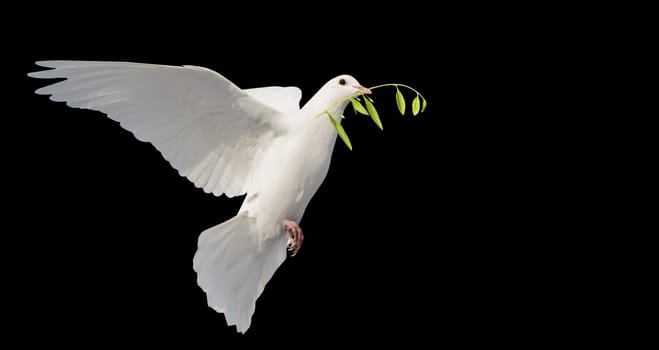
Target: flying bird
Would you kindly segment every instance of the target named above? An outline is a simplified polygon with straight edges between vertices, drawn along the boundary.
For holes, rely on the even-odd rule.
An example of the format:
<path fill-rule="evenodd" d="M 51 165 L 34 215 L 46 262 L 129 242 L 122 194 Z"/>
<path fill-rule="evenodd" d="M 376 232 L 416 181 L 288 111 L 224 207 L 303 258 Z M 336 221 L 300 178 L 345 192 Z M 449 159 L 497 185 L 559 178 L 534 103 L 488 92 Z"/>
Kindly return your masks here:
<path fill-rule="evenodd" d="M 315 117 L 326 111 L 336 116 L 342 113 L 349 101 L 335 103 L 356 93 L 371 94 L 350 75 L 341 75 L 329 81 L 300 109 L 301 90 L 296 87 L 268 87 L 241 89 L 223 76 L 209 69 L 196 66 L 173 66 L 120 62 L 70 61 L 38 61 L 37 65 L 51 69 L 30 73 L 30 77 L 48 79 L 55 78 L 66 79 L 36 90 L 36 94 L 49 95 L 52 101 L 64 102 L 71 107 L 100 111 L 129 131 L 140 141 L 150 142 L 179 173 L 205 192 L 229 197 L 246 195 L 236 216 L 201 233 L 193 262 L 198 284 L 206 293 L 209 306 L 225 316 L 228 325 L 236 325 L 237 331 L 243 333 L 249 328 L 257 299 L 276 270 L 286 258 L 287 248 L 295 256 L 305 239 L 299 223 L 309 202 L 326 176 L 337 135 L 335 127 L 324 119 Z"/>

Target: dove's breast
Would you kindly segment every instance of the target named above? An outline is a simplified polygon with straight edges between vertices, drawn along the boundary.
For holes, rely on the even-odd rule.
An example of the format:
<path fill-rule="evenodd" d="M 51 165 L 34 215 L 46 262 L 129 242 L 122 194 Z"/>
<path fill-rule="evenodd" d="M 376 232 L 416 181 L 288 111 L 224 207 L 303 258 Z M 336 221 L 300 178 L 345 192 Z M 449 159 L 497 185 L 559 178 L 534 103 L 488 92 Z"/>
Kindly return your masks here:
<path fill-rule="evenodd" d="M 307 205 L 322 183 L 328 171 L 336 134 L 333 129 L 329 133 L 315 132 L 300 132 L 277 138 L 263 156 L 261 163 L 254 175 L 254 191 L 248 193 L 241 210 L 249 210 L 251 216 L 255 217 L 260 232 L 266 236 L 284 234 L 281 222 L 285 219 L 300 222 Z"/>

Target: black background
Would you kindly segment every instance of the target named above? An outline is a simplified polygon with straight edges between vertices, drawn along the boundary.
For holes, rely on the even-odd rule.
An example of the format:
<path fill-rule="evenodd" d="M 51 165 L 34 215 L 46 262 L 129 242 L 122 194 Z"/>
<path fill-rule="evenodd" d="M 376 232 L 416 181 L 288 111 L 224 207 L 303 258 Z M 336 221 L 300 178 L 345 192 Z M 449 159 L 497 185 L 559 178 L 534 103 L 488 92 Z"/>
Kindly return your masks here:
<path fill-rule="evenodd" d="M 395 339 L 416 342 L 475 344 L 543 342 L 573 331 L 578 315 L 566 320 L 560 313 L 568 286 L 553 283 L 567 253 L 553 253 L 557 235 L 549 236 L 562 212 L 550 200 L 565 175 L 546 165 L 551 159 L 542 143 L 552 127 L 552 108 L 536 103 L 536 83 L 551 75 L 551 66 L 536 60 L 547 55 L 531 44 L 536 38 L 523 34 L 524 24 L 512 26 L 489 16 L 488 9 L 395 10 L 382 18 L 348 5 L 311 11 L 305 22 L 264 12 L 231 11 L 231 25 L 220 14 L 200 9 L 170 8 L 167 16 L 138 14 L 127 8 L 117 17 L 99 10 L 76 14 L 39 8 L 39 16 L 25 22 L 34 32 L 12 38 L 17 48 L 15 77 L 22 86 L 16 97 L 23 107 L 14 112 L 5 140 L 12 140 L 7 181 L 10 219 L 18 224 L 6 238 L 8 289 L 15 331 L 38 330 L 39 338 L 21 337 L 27 343 L 46 339 L 55 343 L 118 342 L 201 342 L 221 346 L 226 339 L 280 343 L 313 339 L 318 343 L 356 339 L 367 341 Z M 409 83 L 429 100 L 426 112 L 416 117 L 398 115 L 393 90 L 381 89 L 375 93 L 385 132 L 379 131 L 367 117 L 349 115 L 344 125 L 354 144 L 352 153 L 338 140 L 327 178 L 308 207 L 301 224 L 306 240 L 298 256 L 285 260 L 258 300 L 250 331 L 241 336 L 225 325 L 224 316 L 208 308 L 191 266 L 198 233 L 235 215 L 241 200 L 204 194 L 170 168 L 151 145 L 142 143 L 98 112 L 72 109 L 32 93 L 47 82 L 29 79 L 24 74 L 39 69 L 33 62 L 47 59 L 109 60 L 210 67 L 243 88 L 274 85 L 297 86 L 303 90 L 302 104 L 331 77 L 348 72 L 366 86 L 390 82 Z"/>

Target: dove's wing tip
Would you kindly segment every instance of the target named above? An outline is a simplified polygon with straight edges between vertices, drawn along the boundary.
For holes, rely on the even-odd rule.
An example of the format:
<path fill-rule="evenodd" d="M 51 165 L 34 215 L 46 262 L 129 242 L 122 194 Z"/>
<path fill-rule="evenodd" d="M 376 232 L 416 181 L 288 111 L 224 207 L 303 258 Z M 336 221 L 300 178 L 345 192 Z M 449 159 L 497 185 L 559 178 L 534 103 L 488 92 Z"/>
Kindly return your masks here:
<path fill-rule="evenodd" d="M 61 61 L 44 60 L 40 61 L 34 61 L 35 65 L 46 68 L 50 68 L 52 69 L 43 70 L 32 72 L 27 72 L 27 76 L 31 78 L 39 78 L 44 79 L 51 78 L 55 78 L 58 76 L 53 76 L 53 69 L 60 68 L 64 66 L 66 62 L 71 62 L 69 61 Z"/>
<path fill-rule="evenodd" d="M 50 67 L 49 64 L 51 61 L 46 60 L 42 60 L 40 61 L 35 61 L 34 64 L 40 67 L 53 68 L 55 67 Z M 29 72 L 28 71 L 27 76 L 31 78 L 43 78 L 43 71 L 38 71 L 36 72 Z"/>
<path fill-rule="evenodd" d="M 74 62 L 76 61 L 62 60 L 40 60 L 33 63 L 38 66 L 48 68 L 57 68 Z"/>
<path fill-rule="evenodd" d="M 35 61 L 34 64 L 40 67 L 55 69 L 73 65 L 77 61 L 55 60 L 42 60 L 38 61 Z M 43 71 L 31 72 L 27 73 L 27 76 L 33 78 L 53 78 L 51 70 L 41 70 Z"/>
<path fill-rule="evenodd" d="M 110 64 L 135 64 L 130 62 L 122 62 L 100 61 L 74 60 L 39 60 L 34 62 L 35 65 L 47 68 L 68 68 L 91 67 L 104 66 Z M 142 64 L 145 66 L 150 64 Z"/>

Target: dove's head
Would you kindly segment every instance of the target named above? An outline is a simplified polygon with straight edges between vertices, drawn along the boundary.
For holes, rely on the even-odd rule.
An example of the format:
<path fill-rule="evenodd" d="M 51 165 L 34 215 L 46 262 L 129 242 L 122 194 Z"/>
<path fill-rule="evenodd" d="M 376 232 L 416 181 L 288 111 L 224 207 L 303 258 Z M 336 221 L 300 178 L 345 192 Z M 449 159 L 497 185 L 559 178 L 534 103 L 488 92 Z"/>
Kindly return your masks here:
<path fill-rule="evenodd" d="M 357 93 L 360 94 L 371 94 L 371 91 L 367 88 L 363 87 L 356 79 L 349 75 L 344 74 L 336 77 L 327 82 L 323 88 L 323 90 L 326 90 L 328 95 L 331 95 L 336 100 L 340 100 L 348 97 Z"/>
<path fill-rule="evenodd" d="M 370 90 L 362 86 L 356 79 L 349 75 L 344 74 L 333 78 L 324 84 L 321 88 L 302 108 L 303 116 L 311 114 L 318 117 L 324 114 L 335 116 L 338 118 L 342 113 L 352 97 L 355 97 L 360 94 L 371 94 Z M 302 120 L 309 120 L 305 116 Z M 314 125 L 318 125 L 316 122 Z"/>
<path fill-rule="evenodd" d="M 349 101 L 349 98 L 358 94 L 369 94 L 372 92 L 367 88 L 363 87 L 356 79 L 349 75 L 344 74 L 336 77 L 328 81 L 316 94 L 308 104 L 312 106 L 315 113 L 322 113 L 323 110 L 327 110 L 333 114 L 342 113 Z"/>

